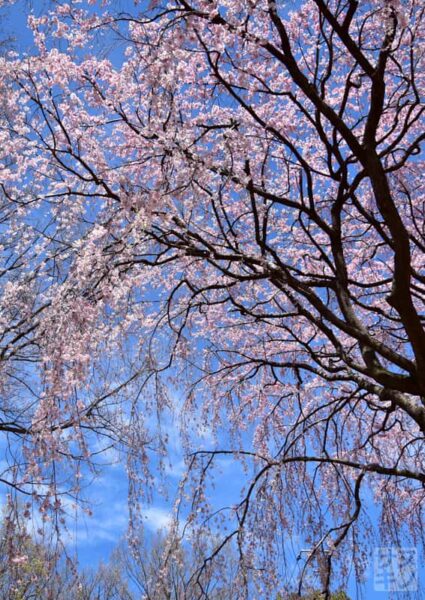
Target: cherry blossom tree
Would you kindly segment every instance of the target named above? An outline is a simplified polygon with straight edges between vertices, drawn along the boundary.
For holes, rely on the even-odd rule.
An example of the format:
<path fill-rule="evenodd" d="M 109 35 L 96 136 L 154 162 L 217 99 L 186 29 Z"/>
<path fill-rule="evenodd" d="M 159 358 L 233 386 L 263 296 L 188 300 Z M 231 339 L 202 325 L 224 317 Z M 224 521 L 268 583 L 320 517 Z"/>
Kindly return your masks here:
<path fill-rule="evenodd" d="M 166 439 L 154 433 L 157 414 L 174 407 L 165 385 L 177 388 L 179 421 L 188 464 L 175 514 L 183 514 L 193 533 L 227 526 L 219 543 L 205 559 L 204 568 L 231 542 L 238 544 L 240 597 L 272 587 L 285 573 L 286 536 L 300 535 L 311 548 L 311 559 L 321 564 L 323 593 L 328 599 L 332 582 L 347 575 L 345 556 L 351 556 L 360 580 L 372 539 L 369 506 L 377 505 L 380 539 L 416 542 L 423 536 L 425 395 L 424 273 L 424 209 L 421 176 L 423 45 L 423 6 L 415 0 L 309 0 L 292 3 L 268 0 L 174 0 L 117 11 L 111 2 L 60 2 L 42 17 L 29 19 L 37 49 L 31 56 L 9 56 L 2 60 L 2 299 L 2 431 L 20 436 L 23 459 L 13 477 L 36 482 L 58 461 L 71 467 L 90 455 L 93 435 L 100 433 L 127 448 L 130 490 L 135 496 L 150 483 L 148 448 L 165 453 Z M 247 482 L 236 503 L 218 512 L 208 501 L 214 469 L 230 459 L 243 464 Z M 199 442 L 201 428 L 211 433 L 210 446 Z M 50 506 L 57 484 L 48 495 Z"/>

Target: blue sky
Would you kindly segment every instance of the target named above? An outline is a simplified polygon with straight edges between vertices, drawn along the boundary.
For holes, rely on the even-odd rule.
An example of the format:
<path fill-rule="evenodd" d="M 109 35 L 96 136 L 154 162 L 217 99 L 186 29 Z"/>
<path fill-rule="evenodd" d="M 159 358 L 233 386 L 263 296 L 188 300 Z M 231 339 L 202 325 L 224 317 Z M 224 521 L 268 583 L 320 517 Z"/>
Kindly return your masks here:
<path fill-rule="evenodd" d="M 87 495 L 92 503 L 93 517 L 86 517 L 81 512 L 73 523 L 74 515 L 70 512 L 72 527 L 69 532 L 68 545 L 71 552 L 77 553 L 81 566 L 96 566 L 101 560 L 106 561 L 117 543 L 126 532 L 128 515 L 127 492 L 127 479 L 121 457 L 111 452 L 103 458 L 105 465 L 98 476 L 87 491 Z M 170 440 L 169 447 L 172 466 L 168 469 L 165 481 L 169 492 L 169 500 L 165 501 L 157 495 L 151 505 L 145 505 L 143 512 L 146 529 L 153 534 L 159 529 L 166 527 L 170 520 L 173 502 L 176 494 L 180 476 L 183 470 L 183 451 L 174 420 L 170 418 L 164 425 L 167 429 Z M 32 38 L 26 27 L 26 8 L 30 3 L 20 0 L 9 8 L 2 10 L 1 35 L 14 38 L 12 45 L 20 52 L 30 52 L 32 48 Z M 215 488 L 210 489 L 212 500 L 217 506 L 236 503 L 243 480 L 242 472 L 230 461 L 223 459 L 221 465 L 221 474 L 217 476 Z M 368 572 L 368 577 L 363 593 L 363 597 L 372 600 L 376 598 L 383 600 L 390 597 L 388 593 L 375 590 L 373 584 L 374 572 L 372 562 Z M 299 536 L 288 541 L 288 547 L 293 544 L 293 559 L 288 568 L 295 579 L 303 560 L 297 562 L 295 558 L 303 546 L 303 531 Z M 32 3 L 36 13 L 41 12 L 47 3 L 43 0 L 39 0 Z M 119 6 L 124 10 L 130 8 L 133 3 L 129 0 L 114 3 L 115 7 Z M 356 596 L 356 586 L 352 576 L 348 592 L 354 599 Z M 201 437 L 206 448 L 209 442 L 208 431 L 203 431 Z M 371 517 L 377 516 L 377 510 L 370 506 Z M 408 595 L 399 593 L 396 598 L 407 599 Z M 4 498 L 5 490 L 0 488 L 0 499 Z M 0 451 L 5 449 L 0 444 Z"/>

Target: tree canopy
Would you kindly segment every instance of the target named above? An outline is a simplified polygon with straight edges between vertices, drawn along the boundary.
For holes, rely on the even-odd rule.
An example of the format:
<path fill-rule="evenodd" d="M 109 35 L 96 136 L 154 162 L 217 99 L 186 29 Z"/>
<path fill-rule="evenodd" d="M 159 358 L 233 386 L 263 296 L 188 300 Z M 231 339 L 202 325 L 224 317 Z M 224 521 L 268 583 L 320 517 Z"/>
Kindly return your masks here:
<path fill-rule="evenodd" d="M 0 428 L 10 464 L 0 477 L 11 490 L 33 495 L 46 519 L 61 512 L 63 493 L 78 494 L 87 467 L 103 442 L 126 452 L 133 522 L 137 522 L 140 495 L 153 485 L 157 458 L 166 454 L 167 440 L 158 427 L 162 414 L 173 411 L 184 443 L 186 467 L 176 508 L 175 536 L 182 536 L 178 516 L 184 513 L 185 531 L 200 538 L 207 529 L 223 534 L 205 560 L 204 568 L 234 541 L 239 551 L 238 583 L 241 596 L 274 588 L 284 575 L 285 537 L 300 534 L 321 566 L 323 592 L 328 599 L 332 583 L 347 576 L 345 556 L 353 556 L 357 579 L 361 579 L 375 521 L 380 542 L 404 538 L 414 543 L 423 537 L 425 396 L 424 268 L 423 121 L 423 6 L 416 0 L 305 0 L 291 3 L 278 0 L 176 0 L 118 4 L 90 1 L 57 2 L 42 14 L 28 17 L 35 44 L 31 53 L 6 52 L 0 62 L 0 221 Z M 209 487 L 217 467 L 230 459 L 243 464 L 245 481 L 235 504 L 218 509 L 210 504 Z M 201 431 L 208 431 L 210 444 L 198 440 Z"/>

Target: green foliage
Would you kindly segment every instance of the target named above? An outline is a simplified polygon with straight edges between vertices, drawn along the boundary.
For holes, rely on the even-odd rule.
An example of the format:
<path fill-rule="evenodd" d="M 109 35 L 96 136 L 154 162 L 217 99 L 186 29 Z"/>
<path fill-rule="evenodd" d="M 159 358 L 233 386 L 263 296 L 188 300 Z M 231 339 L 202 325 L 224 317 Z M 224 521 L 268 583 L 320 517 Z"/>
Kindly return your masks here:
<path fill-rule="evenodd" d="M 325 596 L 322 592 L 315 590 L 305 593 L 300 596 L 298 593 L 291 593 L 287 596 L 278 593 L 276 600 L 324 600 Z M 345 592 L 341 590 L 330 594 L 330 600 L 350 600 L 349 596 Z"/>

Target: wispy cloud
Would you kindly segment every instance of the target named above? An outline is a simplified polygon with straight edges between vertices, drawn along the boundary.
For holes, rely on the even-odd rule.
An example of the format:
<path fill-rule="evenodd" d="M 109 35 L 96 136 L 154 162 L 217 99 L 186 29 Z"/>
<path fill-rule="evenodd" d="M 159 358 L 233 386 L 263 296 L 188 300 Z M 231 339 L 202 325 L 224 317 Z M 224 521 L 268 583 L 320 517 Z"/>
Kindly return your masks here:
<path fill-rule="evenodd" d="M 164 508 L 153 506 L 144 508 L 142 512 L 144 521 L 147 528 L 153 532 L 155 532 L 160 529 L 164 530 L 170 528 L 172 521 L 172 515 L 170 511 Z"/>

